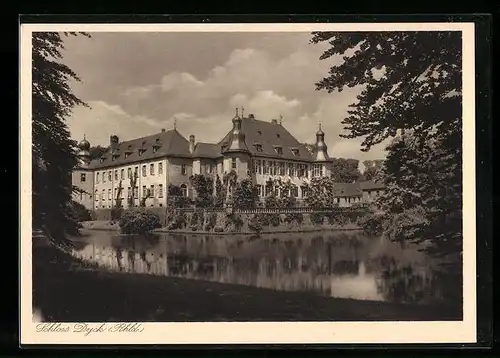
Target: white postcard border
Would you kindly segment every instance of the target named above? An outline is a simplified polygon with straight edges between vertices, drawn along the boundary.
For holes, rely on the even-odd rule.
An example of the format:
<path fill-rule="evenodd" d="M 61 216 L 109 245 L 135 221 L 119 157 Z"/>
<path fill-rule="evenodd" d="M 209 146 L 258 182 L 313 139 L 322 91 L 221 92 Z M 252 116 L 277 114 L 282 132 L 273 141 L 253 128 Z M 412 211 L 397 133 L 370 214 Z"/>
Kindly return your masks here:
<path fill-rule="evenodd" d="M 476 343 L 476 294 L 475 151 L 475 80 L 474 23 L 312 23 L 288 24 L 22 24 L 20 34 L 21 55 L 20 60 L 20 138 L 20 157 L 21 202 L 20 223 L 21 227 L 20 258 L 21 289 L 20 294 L 20 344 L 272 344 L 345 343 Z M 126 333 L 105 331 L 86 335 L 73 332 L 37 332 L 32 313 L 31 207 L 31 33 L 41 31 L 129 32 L 196 32 L 285 32 L 339 31 L 434 31 L 453 30 L 462 32 L 463 68 L 463 223 L 464 248 L 463 253 L 464 310 L 463 321 L 449 322 L 315 322 L 217 323 L 213 322 L 195 323 L 141 323 L 142 332 Z M 100 323 L 89 323 L 89 326 L 98 327 Z M 71 322 L 62 325 L 72 326 Z"/>

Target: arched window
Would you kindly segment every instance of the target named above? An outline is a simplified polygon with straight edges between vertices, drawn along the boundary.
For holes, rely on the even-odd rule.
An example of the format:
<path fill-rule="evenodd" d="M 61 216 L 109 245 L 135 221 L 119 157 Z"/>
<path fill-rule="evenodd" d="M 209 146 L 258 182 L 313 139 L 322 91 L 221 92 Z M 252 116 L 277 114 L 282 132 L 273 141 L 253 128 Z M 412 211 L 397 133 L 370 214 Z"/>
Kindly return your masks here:
<path fill-rule="evenodd" d="M 188 191 L 187 186 L 186 184 L 182 184 L 181 186 L 182 196 L 187 197 L 188 195 Z"/>

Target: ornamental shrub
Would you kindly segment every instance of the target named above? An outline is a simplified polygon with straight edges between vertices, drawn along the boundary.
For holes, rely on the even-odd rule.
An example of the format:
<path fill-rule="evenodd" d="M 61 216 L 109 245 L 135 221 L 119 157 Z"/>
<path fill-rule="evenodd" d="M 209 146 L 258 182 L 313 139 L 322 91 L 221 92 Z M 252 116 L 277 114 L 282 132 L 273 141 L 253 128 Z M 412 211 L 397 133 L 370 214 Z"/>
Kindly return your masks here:
<path fill-rule="evenodd" d="M 123 234 L 142 234 L 147 233 L 157 228 L 161 227 L 159 216 L 154 213 L 144 208 L 133 208 L 124 211 L 119 220 L 119 224 L 120 230 Z"/>

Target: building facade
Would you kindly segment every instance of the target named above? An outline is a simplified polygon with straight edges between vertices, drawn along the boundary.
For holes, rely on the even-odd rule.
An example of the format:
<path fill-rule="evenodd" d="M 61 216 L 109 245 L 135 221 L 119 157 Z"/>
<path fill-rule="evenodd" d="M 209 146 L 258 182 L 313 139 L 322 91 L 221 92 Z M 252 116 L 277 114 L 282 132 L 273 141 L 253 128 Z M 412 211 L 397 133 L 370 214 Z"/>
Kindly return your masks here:
<path fill-rule="evenodd" d="M 193 175 L 199 174 L 222 177 L 233 170 L 239 179 L 250 178 L 257 187 L 260 198 L 264 198 L 277 189 L 265 184 L 277 179 L 292 183 L 292 194 L 300 200 L 307 195 L 305 184 L 310 183 L 312 178 L 330 176 L 332 172 L 332 163 L 325 140 L 325 134 L 320 127 L 316 133 L 316 143 L 310 148 L 296 139 L 278 120 L 274 119 L 269 122 L 256 119 L 252 113 L 245 117 L 237 113 L 232 121 L 232 127 L 218 143 L 196 142 L 195 135 L 190 135 L 188 140 L 175 128 L 152 135 L 123 142 L 115 135 L 110 136 L 110 142 L 107 150 L 101 157 L 90 160 L 90 143 L 85 139 L 79 144 L 80 150 L 79 154 L 81 165 L 73 172 L 73 184 L 85 192 L 85 196 L 78 195 L 74 198 L 90 210 L 109 209 L 116 205 L 117 195 L 121 198 L 123 207 L 128 207 L 130 197 L 134 206 L 138 206 L 143 199 L 146 207 L 166 207 L 169 184 L 180 188 L 183 196 L 192 197 L 196 195 L 188 179 Z M 335 197 L 338 203 L 343 206 L 356 202 L 371 200 L 384 189 L 371 182 L 363 183 L 339 183 L 336 187 Z"/>

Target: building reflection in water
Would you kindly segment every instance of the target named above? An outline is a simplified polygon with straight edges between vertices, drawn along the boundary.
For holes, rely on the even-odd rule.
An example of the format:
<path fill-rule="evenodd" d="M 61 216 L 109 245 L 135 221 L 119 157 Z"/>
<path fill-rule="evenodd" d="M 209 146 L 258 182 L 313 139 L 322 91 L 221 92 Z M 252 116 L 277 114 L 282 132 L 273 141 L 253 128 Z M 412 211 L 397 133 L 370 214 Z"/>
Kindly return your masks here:
<path fill-rule="evenodd" d="M 361 235 L 332 233 L 323 235 L 289 234 L 258 238 L 245 237 L 165 235 L 142 237 L 117 236 L 105 231 L 96 231 L 83 238 L 85 246 L 73 250 L 74 256 L 116 272 L 158 275 L 259 287 L 285 291 L 303 291 L 334 297 L 382 301 L 424 303 L 440 298 L 440 291 L 433 280 L 433 266 L 437 263 L 413 247 L 403 247 L 379 238 L 369 238 Z"/>

